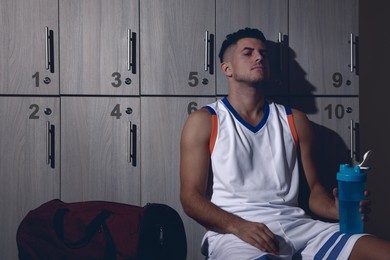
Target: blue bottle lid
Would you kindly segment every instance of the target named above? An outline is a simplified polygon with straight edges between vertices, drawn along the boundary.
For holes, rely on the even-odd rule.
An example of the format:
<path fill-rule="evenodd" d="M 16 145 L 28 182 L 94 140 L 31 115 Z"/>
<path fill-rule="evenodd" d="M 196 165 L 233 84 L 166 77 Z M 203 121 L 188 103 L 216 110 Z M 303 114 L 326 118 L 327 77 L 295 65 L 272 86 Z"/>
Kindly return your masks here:
<path fill-rule="evenodd" d="M 338 181 L 357 182 L 365 182 L 367 178 L 367 174 L 361 171 L 360 167 L 358 166 L 357 165 L 352 167 L 348 164 L 341 164 L 339 168 L 339 172 L 337 174 L 337 179 Z"/>

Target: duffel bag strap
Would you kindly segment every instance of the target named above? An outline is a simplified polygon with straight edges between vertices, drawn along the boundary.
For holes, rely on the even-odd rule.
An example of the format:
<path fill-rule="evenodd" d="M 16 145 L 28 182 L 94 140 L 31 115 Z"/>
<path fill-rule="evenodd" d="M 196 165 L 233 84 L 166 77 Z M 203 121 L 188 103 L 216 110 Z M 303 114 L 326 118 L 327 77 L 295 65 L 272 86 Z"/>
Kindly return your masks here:
<path fill-rule="evenodd" d="M 111 212 L 107 210 L 104 210 L 100 213 L 87 225 L 85 234 L 82 238 L 77 241 L 66 241 L 64 234 L 64 218 L 66 213 L 70 211 L 68 208 L 62 208 L 57 210 L 54 216 L 54 228 L 57 236 L 59 240 L 63 242 L 65 246 L 69 248 L 74 249 L 80 248 L 86 246 L 99 231 L 102 230 L 105 238 L 106 243 L 104 259 L 116 259 L 116 250 L 115 245 L 110 232 L 105 222 L 105 221 L 111 214 Z"/>

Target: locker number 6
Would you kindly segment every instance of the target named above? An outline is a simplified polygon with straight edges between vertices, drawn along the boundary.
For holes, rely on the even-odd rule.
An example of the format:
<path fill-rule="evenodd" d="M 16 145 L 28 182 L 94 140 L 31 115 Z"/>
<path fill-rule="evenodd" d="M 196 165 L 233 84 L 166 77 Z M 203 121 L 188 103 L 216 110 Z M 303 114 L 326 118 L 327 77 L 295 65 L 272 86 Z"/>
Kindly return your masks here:
<path fill-rule="evenodd" d="M 195 102 L 190 102 L 188 105 L 187 109 L 188 115 L 197 110 L 198 110 L 197 106 L 199 105 Z"/>

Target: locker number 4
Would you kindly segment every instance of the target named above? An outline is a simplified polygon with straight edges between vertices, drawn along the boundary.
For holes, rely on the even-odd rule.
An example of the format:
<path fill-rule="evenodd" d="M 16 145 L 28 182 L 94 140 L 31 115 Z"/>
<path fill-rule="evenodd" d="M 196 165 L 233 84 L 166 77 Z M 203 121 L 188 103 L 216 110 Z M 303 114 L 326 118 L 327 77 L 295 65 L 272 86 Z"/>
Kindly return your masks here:
<path fill-rule="evenodd" d="M 122 115 L 120 104 L 116 104 L 112 111 L 110 115 L 116 118 L 116 119 L 120 119 Z M 125 111 L 125 113 L 131 115 L 133 111 L 131 107 L 127 107 Z"/>

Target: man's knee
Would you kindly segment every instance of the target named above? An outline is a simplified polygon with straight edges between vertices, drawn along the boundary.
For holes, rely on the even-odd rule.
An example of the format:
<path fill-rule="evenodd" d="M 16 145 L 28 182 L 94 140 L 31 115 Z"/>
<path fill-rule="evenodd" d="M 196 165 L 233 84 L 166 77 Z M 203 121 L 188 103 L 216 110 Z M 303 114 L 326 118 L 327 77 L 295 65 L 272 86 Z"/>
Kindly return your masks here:
<path fill-rule="evenodd" d="M 362 237 L 357 240 L 352 250 L 350 257 L 351 260 L 360 259 L 367 259 L 390 260 L 390 242 L 373 236 L 368 235 Z"/>

